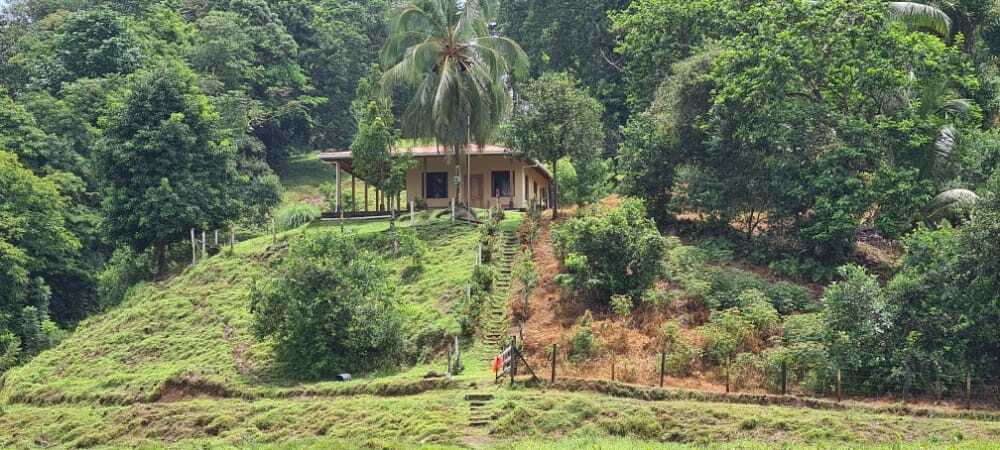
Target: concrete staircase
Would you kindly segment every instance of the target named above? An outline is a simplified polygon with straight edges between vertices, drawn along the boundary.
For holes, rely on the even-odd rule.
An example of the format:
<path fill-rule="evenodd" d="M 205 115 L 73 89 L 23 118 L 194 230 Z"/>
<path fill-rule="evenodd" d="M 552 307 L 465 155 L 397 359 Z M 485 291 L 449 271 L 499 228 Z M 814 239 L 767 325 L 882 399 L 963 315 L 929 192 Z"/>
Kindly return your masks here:
<path fill-rule="evenodd" d="M 495 264 L 499 271 L 494 283 L 493 291 L 488 298 L 488 303 L 484 305 L 482 321 L 485 341 L 489 347 L 498 349 L 506 343 L 506 338 L 509 334 L 509 326 L 510 320 L 508 312 L 508 303 L 510 296 L 510 288 L 512 276 L 512 271 L 517 253 L 517 238 L 515 233 L 511 231 L 505 231 L 502 237 L 503 244 L 501 254 L 497 256 Z"/>
<path fill-rule="evenodd" d="M 470 411 L 469 420 L 469 425 L 475 427 L 480 427 L 489 425 L 492 421 L 496 419 L 496 415 L 490 407 L 493 398 L 493 394 L 466 394 L 465 399 L 469 404 Z"/>

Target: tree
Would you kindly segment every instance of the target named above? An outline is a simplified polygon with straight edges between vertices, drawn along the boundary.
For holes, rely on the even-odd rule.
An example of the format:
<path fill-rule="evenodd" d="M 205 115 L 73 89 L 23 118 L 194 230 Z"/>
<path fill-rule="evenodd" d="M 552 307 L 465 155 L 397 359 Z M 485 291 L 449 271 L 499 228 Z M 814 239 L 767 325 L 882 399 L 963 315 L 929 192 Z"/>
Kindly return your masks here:
<path fill-rule="evenodd" d="M 138 39 L 123 16 L 113 10 L 100 8 L 72 13 L 61 25 L 55 38 L 55 51 L 62 65 L 68 73 L 67 81 L 83 78 L 98 78 L 107 74 L 129 74 L 139 66 L 142 57 Z"/>
<path fill-rule="evenodd" d="M 218 114 L 197 88 L 195 75 L 177 63 L 166 63 L 130 77 L 127 92 L 105 124 L 95 154 L 99 176 L 104 184 L 104 201 L 105 229 L 113 240 L 126 243 L 136 251 L 155 248 L 158 272 L 164 272 L 166 244 L 183 238 L 189 228 L 219 228 L 238 217 L 240 204 L 236 198 L 237 179 L 235 150 L 230 143 L 220 140 Z"/>
<path fill-rule="evenodd" d="M 382 78 L 383 85 L 390 89 L 402 85 L 415 86 L 416 90 L 404 116 L 404 130 L 410 135 L 435 138 L 438 145 L 452 149 L 452 155 L 458 159 L 464 149 L 474 143 L 480 147 L 489 143 L 498 124 L 507 111 L 510 101 L 510 91 L 504 82 L 508 74 L 520 79 L 526 76 L 529 64 L 526 54 L 513 40 L 491 34 L 489 23 L 497 9 L 496 0 L 416 0 L 406 4 L 397 17 L 381 56 L 382 64 L 388 68 Z M 458 195 L 461 200 L 461 186 Z"/>
<path fill-rule="evenodd" d="M 857 368 L 879 367 L 887 361 L 888 356 L 885 350 L 891 340 L 892 313 L 885 291 L 874 276 L 867 273 L 863 268 L 855 266 L 843 266 L 838 270 L 842 280 L 828 286 L 823 293 L 824 308 L 821 313 L 829 354 L 834 363 L 844 367 Z"/>
<path fill-rule="evenodd" d="M 355 174 L 368 184 L 384 192 L 387 198 L 396 198 L 405 188 L 405 172 L 414 166 L 414 162 L 409 153 L 394 152 L 393 148 L 396 132 L 391 128 L 392 118 L 389 110 L 389 116 L 384 118 L 386 110 L 379 107 L 378 103 L 371 101 L 359 125 L 358 131 L 351 146 Z M 390 200 L 390 228 L 395 228 L 395 207 Z"/>
<path fill-rule="evenodd" d="M 39 178 L 21 165 L 14 154 L 0 150 L 0 287 L 0 372 L 18 356 L 33 356 L 48 347 L 43 341 L 48 342 L 43 333 L 35 332 L 42 327 L 54 329 L 47 317 L 51 292 L 47 279 L 50 273 L 57 272 L 64 260 L 73 257 L 80 246 L 79 240 L 66 227 L 64 212 L 66 206 L 55 182 Z M 26 325 L 31 323 L 37 324 L 36 330 Z"/>
<path fill-rule="evenodd" d="M 253 330 L 259 338 L 274 338 L 276 357 L 279 367 L 301 378 L 316 379 L 328 377 L 339 372 L 368 371 L 393 365 L 393 356 L 400 353 L 401 323 L 393 279 L 384 261 L 374 252 L 359 245 L 356 237 L 333 232 L 297 235 L 291 243 L 289 255 L 283 258 L 274 274 L 255 286 L 252 293 Z"/>
<path fill-rule="evenodd" d="M 520 88 L 518 101 L 508 127 L 505 131 L 505 139 L 509 147 L 523 153 L 526 157 L 538 159 L 547 163 L 553 170 L 553 218 L 558 216 L 559 181 L 558 176 L 558 160 L 568 157 L 574 164 L 578 162 L 586 164 L 595 159 L 599 160 L 605 138 L 601 124 L 602 105 L 578 86 L 578 82 L 565 73 L 547 73 L 538 79 L 530 82 Z"/>

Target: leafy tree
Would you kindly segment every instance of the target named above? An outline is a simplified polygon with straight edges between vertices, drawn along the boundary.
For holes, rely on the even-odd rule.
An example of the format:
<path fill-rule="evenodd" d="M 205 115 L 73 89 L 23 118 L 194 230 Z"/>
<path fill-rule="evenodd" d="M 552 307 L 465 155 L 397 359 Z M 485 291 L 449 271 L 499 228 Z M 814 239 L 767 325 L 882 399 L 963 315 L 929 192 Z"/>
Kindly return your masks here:
<path fill-rule="evenodd" d="M 47 279 L 49 273 L 57 270 L 64 260 L 72 257 L 79 248 L 79 240 L 67 229 L 64 217 L 65 202 L 54 182 L 39 178 L 20 164 L 14 154 L 0 151 L 0 286 L 0 340 L 0 370 L 19 354 L 21 358 L 34 355 L 48 347 L 47 343 L 38 340 L 41 333 L 33 332 L 44 326 L 49 329 L 55 328 L 47 318 L 51 291 Z M 28 327 L 33 322 L 37 327 Z"/>
<path fill-rule="evenodd" d="M 128 74 L 139 67 L 142 57 L 137 38 L 124 16 L 110 9 L 89 9 L 70 14 L 59 28 L 55 37 L 54 50 L 62 66 L 67 72 L 67 80 L 75 80 L 81 78 L 97 78 L 107 74 Z"/>
<path fill-rule="evenodd" d="M 331 232 L 296 236 L 291 243 L 289 255 L 278 264 L 274 274 L 256 285 L 252 293 L 253 329 L 260 339 L 271 337 L 275 343 L 276 358 L 280 368 L 302 378 L 319 379 L 341 372 L 368 371 L 393 366 L 395 356 L 400 353 L 401 337 L 399 332 L 401 324 L 393 279 L 384 262 L 375 252 L 359 246 L 354 237 Z"/>
<path fill-rule="evenodd" d="M 580 293 L 596 293 L 600 300 L 607 302 L 613 294 L 629 295 L 636 299 L 657 280 L 662 271 L 661 260 L 666 250 L 666 246 L 653 221 L 647 218 L 642 204 L 635 200 L 625 200 L 619 207 L 592 205 L 553 230 L 553 238 L 557 255 L 567 265 L 568 273 L 559 275 L 560 281 L 572 291 Z"/>
<path fill-rule="evenodd" d="M 404 130 L 411 136 L 434 137 L 438 145 L 452 149 L 452 155 L 458 158 L 464 149 L 474 143 L 480 147 L 489 143 L 510 102 L 510 92 L 505 82 L 505 76 L 525 77 L 528 69 L 528 57 L 513 40 L 493 34 L 488 27 L 497 9 L 496 0 L 416 0 L 406 4 L 397 17 L 381 56 L 382 64 L 388 68 L 381 80 L 388 89 L 403 85 L 413 86 L 416 90 L 404 116 Z"/>
<path fill-rule="evenodd" d="M 843 367 L 860 368 L 878 367 L 886 362 L 887 355 L 885 351 L 891 341 L 892 311 L 883 288 L 878 282 L 875 276 L 867 274 L 864 269 L 856 266 L 843 266 L 838 270 L 842 280 L 829 285 L 823 292 L 824 308 L 821 312 L 829 355 L 834 363 Z"/>
<path fill-rule="evenodd" d="M 116 107 L 114 113 L 106 122 L 95 155 L 105 194 L 103 205 L 106 229 L 113 240 L 128 244 L 137 252 L 153 246 L 157 255 L 157 267 L 161 274 L 165 268 L 166 244 L 183 238 L 189 228 L 219 228 L 238 217 L 240 205 L 234 189 L 238 188 L 235 150 L 229 142 L 220 141 L 218 114 L 197 88 L 195 75 L 179 64 L 162 64 L 157 67 L 130 77 L 127 94 Z"/>
<path fill-rule="evenodd" d="M 373 101 L 369 105 L 361 121 L 354 141 L 351 146 L 355 174 L 366 183 L 384 192 L 388 199 L 397 198 L 405 188 L 407 170 L 414 167 L 415 163 L 409 153 L 396 152 L 392 149 L 396 132 L 391 128 L 392 116 L 384 117 L 386 111 Z M 395 208 L 390 201 L 390 228 L 395 228 Z"/>
<path fill-rule="evenodd" d="M 508 146 L 530 158 L 538 159 L 547 163 L 553 168 L 553 218 L 558 216 L 559 183 L 558 172 L 558 161 L 567 157 L 574 165 L 583 166 L 600 160 L 600 155 L 605 137 L 600 123 L 603 107 L 578 86 L 578 82 L 565 73 L 547 73 L 521 87 L 515 109 L 505 133 L 505 139 Z M 589 189 L 577 185 L 577 189 Z"/>

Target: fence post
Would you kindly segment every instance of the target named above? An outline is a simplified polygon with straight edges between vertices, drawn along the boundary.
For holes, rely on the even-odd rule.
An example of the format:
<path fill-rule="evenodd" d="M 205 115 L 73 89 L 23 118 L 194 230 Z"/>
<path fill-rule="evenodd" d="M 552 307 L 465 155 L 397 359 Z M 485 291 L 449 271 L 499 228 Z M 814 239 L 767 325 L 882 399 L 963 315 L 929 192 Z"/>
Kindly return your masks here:
<path fill-rule="evenodd" d="M 551 377 L 550 382 L 553 383 L 555 382 L 556 374 L 557 346 L 557 345 L 553 343 L 552 350 L 551 373 Z"/>
<path fill-rule="evenodd" d="M 517 336 L 512 336 L 511 340 L 510 363 L 511 386 L 513 387 L 515 380 L 516 373 L 517 369 L 517 362 L 519 354 L 517 347 Z"/>
<path fill-rule="evenodd" d="M 231 224 L 230 229 L 230 253 L 232 254 L 234 253 L 235 235 L 235 225 Z"/>
<path fill-rule="evenodd" d="M 195 230 L 192 228 L 190 231 L 191 236 L 192 256 L 192 264 L 195 264 L 197 259 L 197 251 L 195 235 Z"/>
<path fill-rule="evenodd" d="M 214 244 L 217 248 L 219 243 L 218 236 L 218 229 L 215 229 L 214 232 Z"/>
<path fill-rule="evenodd" d="M 415 202 L 410 200 L 409 204 L 410 216 L 410 223 L 411 227 L 415 227 L 415 221 L 414 210 Z"/>
<path fill-rule="evenodd" d="M 613 351 L 611 354 L 611 381 L 614 382 L 615 380 L 615 354 Z"/>
<path fill-rule="evenodd" d="M 449 377 L 452 375 L 452 345 L 449 343 L 447 346 L 447 368 L 446 372 Z"/>
<path fill-rule="evenodd" d="M 971 409 L 971 371 L 967 371 L 966 384 L 966 409 Z"/>
<path fill-rule="evenodd" d="M 841 370 L 838 366 L 836 373 L 836 391 L 837 403 L 841 402 L 842 398 L 842 393 L 841 374 Z"/>
<path fill-rule="evenodd" d="M 202 252 L 202 258 L 206 257 L 206 233 L 203 229 L 201 236 Z"/>
<path fill-rule="evenodd" d="M 907 366 L 905 375 L 905 379 L 902 394 L 902 401 L 904 404 L 907 402 L 909 394 L 909 389 L 911 381 L 911 370 L 909 366 Z"/>
<path fill-rule="evenodd" d="M 276 244 L 276 222 L 274 217 L 271 218 L 272 244 Z"/>
<path fill-rule="evenodd" d="M 781 366 L 781 395 L 787 395 L 787 361 L 783 359 Z"/>
<path fill-rule="evenodd" d="M 455 204 L 455 200 L 453 197 L 451 200 L 451 220 L 454 224 L 455 220 L 455 208 L 456 208 Z"/>
<path fill-rule="evenodd" d="M 726 362 L 726 377 L 725 384 L 726 382 L 725 390 L 726 394 L 730 394 L 730 383 L 731 361 L 731 356 L 728 356 Z"/>
<path fill-rule="evenodd" d="M 664 382 L 665 366 L 665 352 L 661 352 L 661 361 L 659 377 L 659 387 L 663 387 Z"/>
<path fill-rule="evenodd" d="M 482 245 L 481 241 L 478 245 L 477 250 L 477 264 L 482 264 Z"/>

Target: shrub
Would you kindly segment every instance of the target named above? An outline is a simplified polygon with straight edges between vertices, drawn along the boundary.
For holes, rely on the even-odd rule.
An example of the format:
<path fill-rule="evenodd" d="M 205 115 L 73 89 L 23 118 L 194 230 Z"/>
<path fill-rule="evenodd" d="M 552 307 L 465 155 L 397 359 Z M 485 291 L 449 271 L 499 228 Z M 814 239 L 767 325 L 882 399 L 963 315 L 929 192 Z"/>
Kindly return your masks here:
<path fill-rule="evenodd" d="M 123 247 L 116 250 L 102 272 L 98 276 L 98 290 L 99 306 L 102 310 L 106 310 L 121 303 L 127 295 L 131 288 L 140 282 L 154 279 L 156 272 L 156 264 L 152 250 L 137 254 L 129 248 Z"/>
<path fill-rule="evenodd" d="M 616 293 L 638 297 L 656 281 L 662 273 L 662 258 L 665 252 L 666 245 L 654 222 L 646 217 L 646 212 L 640 201 L 626 200 L 618 207 L 591 205 L 552 231 L 556 254 L 566 264 L 568 271 L 562 279 L 563 285 L 573 291 L 594 291 L 605 300 Z"/>
<path fill-rule="evenodd" d="M 631 297 L 627 295 L 613 295 L 610 302 L 611 304 L 612 310 L 616 316 L 623 319 L 627 319 L 631 315 L 633 306 L 633 301 Z"/>
<path fill-rule="evenodd" d="M 694 342 L 687 336 L 683 332 L 683 328 L 678 320 L 674 319 L 665 323 L 661 331 L 663 343 L 663 350 L 666 354 L 665 371 L 672 376 L 686 376 L 691 374 L 695 360 L 699 357 L 699 352 Z"/>
<path fill-rule="evenodd" d="M 328 209 L 330 211 L 335 211 L 337 206 L 336 196 L 337 194 L 337 187 L 335 183 L 325 182 L 318 187 L 318 191 L 323 195 Z M 340 204 L 346 212 L 355 208 L 355 198 L 348 192 L 341 192 L 341 199 Z"/>
<path fill-rule="evenodd" d="M 16 335 L 9 330 L 7 330 L 0 326 L 0 375 L 18 364 L 20 357 L 21 341 Z"/>
<path fill-rule="evenodd" d="M 491 266 L 487 264 L 476 264 L 473 268 L 470 280 L 475 289 L 479 289 L 483 292 L 490 292 L 496 277 L 496 270 Z"/>
<path fill-rule="evenodd" d="M 279 230 L 289 230 L 294 229 L 318 219 L 321 215 L 320 211 L 316 206 L 307 203 L 289 205 L 281 209 L 276 216 L 276 224 Z"/>
<path fill-rule="evenodd" d="M 817 306 L 812 293 L 809 289 L 784 281 L 770 284 L 763 291 L 771 303 L 780 314 L 787 315 L 796 312 L 809 312 L 817 310 Z"/>
<path fill-rule="evenodd" d="M 767 287 L 767 283 L 760 277 L 752 273 L 736 269 L 713 269 L 710 273 L 710 285 L 709 292 L 705 295 L 704 300 L 706 307 L 713 310 L 724 310 L 738 305 L 738 296 L 745 291 L 751 290 L 764 291 Z"/>
<path fill-rule="evenodd" d="M 598 348 L 595 336 L 592 329 L 592 316 L 589 310 L 586 310 L 577 324 L 572 339 L 572 358 L 577 360 L 586 358 L 595 354 Z"/>
<path fill-rule="evenodd" d="M 394 365 L 401 344 L 399 307 L 394 294 L 395 286 L 383 260 L 373 251 L 360 247 L 354 237 L 334 232 L 306 233 L 293 238 L 288 255 L 275 264 L 274 272 L 263 281 L 255 283 L 251 296 L 252 326 L 257 338 L 273 338 L 277 368 L 297 378 L 318 379 L 343 371 L 364 372 Z"/>
<path fill-rule="evenodd" d="M 767 297 L 761 292 L 757 290 L 752 289 L 743 292 L 737 299 L 737 301 L 742 319 L 752 325 L 755 333 L 759 338 L 763 338 L 772 333 L 780 325 L 780 318 L 777 311 L 769 302 Z"/>
<path fill-rule="evenodd" d="M 764 364 L 761 358 L 754 354 L 747 352 L 736 354 L 729 368 L 731 380 L 736 389 L 761 385 L 764 377 Z"/>

